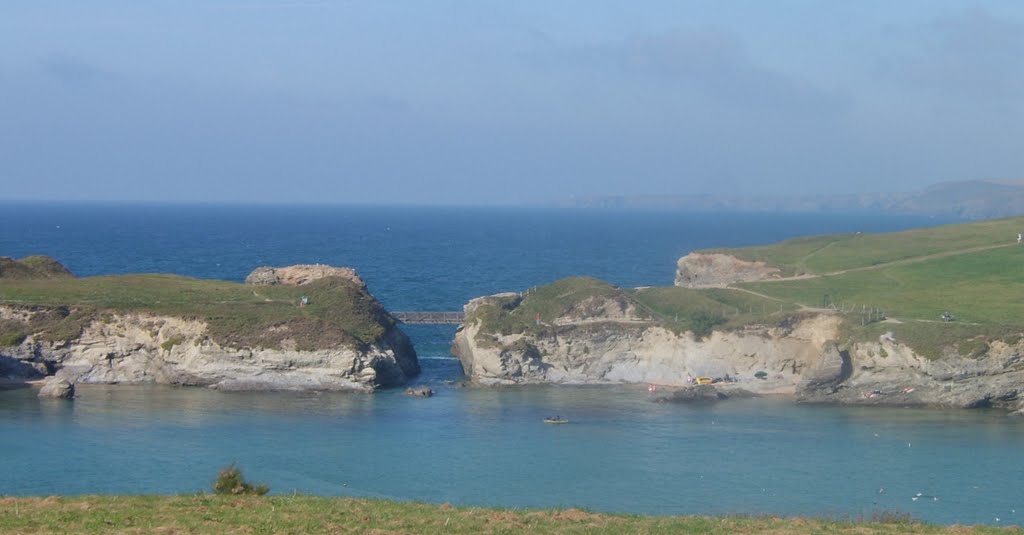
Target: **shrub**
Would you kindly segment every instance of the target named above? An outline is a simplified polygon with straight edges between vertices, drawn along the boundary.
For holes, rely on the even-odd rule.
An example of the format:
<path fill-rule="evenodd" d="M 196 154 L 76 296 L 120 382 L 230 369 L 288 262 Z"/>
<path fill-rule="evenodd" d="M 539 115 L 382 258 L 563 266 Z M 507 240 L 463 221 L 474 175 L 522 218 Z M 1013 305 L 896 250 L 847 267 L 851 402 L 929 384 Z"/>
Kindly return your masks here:
<path fill-rule="evenodd" d="M 872 523 L 895 525 L 910 525 L 918 523 L 912 516 L 910 513 L 900 511 L 886 510 L 873 512 L 871 519 Z"/>
<path fill-rule="evenodd" d="M 168 352 L 172 350 L 175 345 L 181 345 L 184 340 L 183 336 L 175 336 L 166 340 L 160 344 L 161 349 Z"/>
<path fill-rule="evenodd" d="M 221 469 L 213 485 L 213 489 L 216 494 L 229 495 L 266 495 L 269 491 L 269 487 L 264 484 L 254 484 L 245 480 L 242 471 L 235 463 L 231 464 Z"/>
<path fill-rule="evenodd" d="M 726 320 L 723 316 L 713 313 L 702 311 L 698 311 L 690 316 L 689 321 L 690 327 L 694 334 L 699 339 L 709 336 L 715 327 L 726 322 Z"/>

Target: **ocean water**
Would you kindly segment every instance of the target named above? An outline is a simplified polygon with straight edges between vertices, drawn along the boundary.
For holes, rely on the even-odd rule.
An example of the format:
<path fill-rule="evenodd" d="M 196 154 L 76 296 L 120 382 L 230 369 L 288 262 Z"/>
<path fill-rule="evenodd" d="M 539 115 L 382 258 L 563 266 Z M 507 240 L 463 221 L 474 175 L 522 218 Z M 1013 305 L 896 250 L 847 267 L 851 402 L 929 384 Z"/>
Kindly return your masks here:
<path fill-rule="evenodd" d="M 0 494 L 179 493 L 207 489 L 218 468 L 236 460 L 252 479 L 269 483 L 273 492 L 382 497 L 443 503 L 521 507 L 579 506 L 604 511 L 663 514 L 729 513 L 869 517 L 874 511 L 903 511 L 932 522 L 1008 524 L 1024 515 L 1024 494 L 1019 492 L 1024 424 L 999 412 L 799 406 L 785 399 L 740 400 L 707 407 L 656 404 L 643 386 L 598 387 L 458 388 L 462 368 L 449 354 L 452 326 L 405 326 L 421 356 L 424 373 L 416 380 L 438 391 L 432 399 L 409 398 L 396 389 L 371 395 L 344 393 L 225 393 L 198 388 L 82 385 L 74 403 L 38 400 L 31 389 L 0 390 Z M 856 215 L 679 214 L 516 209 L 128 205 L 0 203 L 0 255 L 51 254 L 81 276 L 130 272 L 166 272 L 240 280 L 256 265 L 320 262 L 355 267 L 386 306 L 393 310 L 456 310 L 470 297 L 542 284 L 567 275 L 590 274 L 624 286 L 671 284 L 676 258 L 695 248 L 765 243 L 793 236 L 827 232 L 888 231 L 943 222 L 921 218 Z M 556 413 L 573 420 L 568 426 L 545 426 L 543 417 Z"/>

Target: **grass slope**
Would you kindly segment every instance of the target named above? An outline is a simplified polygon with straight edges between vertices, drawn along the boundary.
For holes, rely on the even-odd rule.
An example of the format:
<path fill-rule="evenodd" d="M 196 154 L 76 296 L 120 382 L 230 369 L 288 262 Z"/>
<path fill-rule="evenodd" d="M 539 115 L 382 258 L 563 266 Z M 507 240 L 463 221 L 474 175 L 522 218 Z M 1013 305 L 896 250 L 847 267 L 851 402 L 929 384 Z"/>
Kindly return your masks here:
<path fill-rule="evenodd" d="M 578 510 L 513 510 L 468 508 L 374 500 L 301 496 L 287 497 L 227 497 L 200 495 L 194 496 L 92 496 L 65 498 L 0 498 L 0 532 L 11 534 L 80 533 L 192 533 L 196 534 L 271 533 L 349 533 L 464 534 L 556 533 L 565 534 L 665 534 L 688 533 L 717 534 L 750 534 L 845 533 L 970 534 L 1021 533 L 1020 528 L 966 527 L 947 527 L 908 522 L 899 515 L 890 515 L 900 521 L 890 523 L 760 517 L 659 517 L 599 514 Z"/>
<path fill-rule="evenodd" d="M 233 347 L 278 347 L 282 340 L 289 338 L 297 341 L 297 348 L 305 350 L 351 344 L 367 344 L 378 340 L 393 322 L 383 308 L 364 288 L 341 278 L 326 278 L 301 287 L 281 286 L 251 286 L 224 281 L 194 279 L 172 275 L 145 274 L 80 278 L 25 279 L 0 279 L 0 304 L 46 310 L 30 324 L 13 321 L 0 321 L 0 345 L 17 343 L 31 332 L 46 340 L 69 340 L 79 336 L 83 327 L 96 319 L 103 320 L 112 313 L 142 313 L 179 317 L 207 322 L 209 336 L 218 343 Z M 297 307 L 302 295 L 309 296 L 309 306 Z"/>
<path fill-rule="evenodd" d="M 907 343 L 920 354 L 934 359 L 949 355 L 983 357 L 992 342 L 998 340 L 1015 343 L 1024 331 L 1024 248 L 1016 244 L 1017 231 L 1024 230 L 1024 217 L 946 226 L 894 233 L 871 235 L 850 234 L 802 238 L 760 247 L 715 250 L 744 259 L 765 261 L 789 274 L 805 274 L 806 278 L 739 284 L 733 286 L 791 305 L 810 307 L 835 306 L 847 314 L 847 336 L 852 340 L 872 340 L 887 331 L 893 331 L 899 341 Z M 883 310 L 886 316 L 900 322 L 872 323 L 871 309 Z M 950 324 L 939 321 L 944 312 L 949 312 L 958 319 Z"/>
<path fill-rule="evenodd" d="M 784 275 L 809 274 L 822 274 L 845 270 L 863 268 L 886 263 L 975 248 L 1014 244 L 1018 232 L 1024 231 L 1024 218 L 1009 218 L 975 223 L 949 225 L 884 234 L 843 234 L 805 237 L 784 241 L 777 244 L 739 249 L 713 249 L 701 252 L 722 252 L 745 260 L 762 261 L 781 270 Z"/>

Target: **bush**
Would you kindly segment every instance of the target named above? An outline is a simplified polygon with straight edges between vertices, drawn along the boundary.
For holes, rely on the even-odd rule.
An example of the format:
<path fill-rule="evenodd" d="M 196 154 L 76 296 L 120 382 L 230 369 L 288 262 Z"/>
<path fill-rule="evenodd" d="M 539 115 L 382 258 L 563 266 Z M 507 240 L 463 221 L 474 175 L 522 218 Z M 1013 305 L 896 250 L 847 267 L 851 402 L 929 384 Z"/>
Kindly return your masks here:
<path fill-rule="evenodd" d="M 704 338 L 710 335 L 715 327 L 724 323 L 727 321 L 724 317 L 718 314 L 703 311 L 699 311 L 690 315 L 689 322 L 691 330 L 698 339 Z"/>
<path fill-rule="evenodd" d="M 910 525 L 918 523 L 912 516 L 910 513 L 899 511 L 887 510 L 873 512 L 871 522 L 880 524 L 899 525 Z"/>
<path fill-rule="evenodd" d="M 237 467 L 235 463 L 231 464 L 220 470 L 213 486 L 214 494 L 229 495 L 266 495 L 269 491 L 269 487 L 264 484 L 253 484 L 245 480 L 241 469 Z"/>

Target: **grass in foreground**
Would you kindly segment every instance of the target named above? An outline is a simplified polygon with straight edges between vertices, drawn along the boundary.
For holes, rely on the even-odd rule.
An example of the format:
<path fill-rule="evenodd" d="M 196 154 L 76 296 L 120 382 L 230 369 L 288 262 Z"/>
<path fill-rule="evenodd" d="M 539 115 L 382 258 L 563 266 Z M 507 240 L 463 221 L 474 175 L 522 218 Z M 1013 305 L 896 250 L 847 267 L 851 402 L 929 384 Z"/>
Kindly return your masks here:
<path fill-rule="evenodd" d="M 938 526 L 909 522 L 900 515 L 883 515 L 896 521 L 891 523 L 843 521 L 820 519 L 753 517 L 656 517 L 598 514 L 575 509 L 557 510 L 514 510 L 467 508 L 374 500 L 301 496 L 285 497 L 232 497 L 200 495 L 196 496 L 103 496 L 28 498 L 0 498 L 0 532 L 8 534 L 77 533 L 342 533 L 475 534 L 526 533 L 609 534 L 633 533 L 648 534 L 703 533 L 713 534 L 884 533 L 938 534 L 987 533 L 1021 533 L 1020 528 Z"/>

